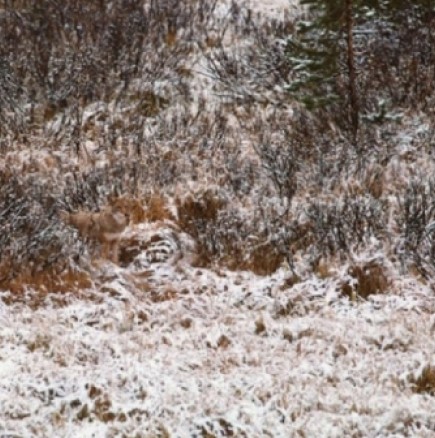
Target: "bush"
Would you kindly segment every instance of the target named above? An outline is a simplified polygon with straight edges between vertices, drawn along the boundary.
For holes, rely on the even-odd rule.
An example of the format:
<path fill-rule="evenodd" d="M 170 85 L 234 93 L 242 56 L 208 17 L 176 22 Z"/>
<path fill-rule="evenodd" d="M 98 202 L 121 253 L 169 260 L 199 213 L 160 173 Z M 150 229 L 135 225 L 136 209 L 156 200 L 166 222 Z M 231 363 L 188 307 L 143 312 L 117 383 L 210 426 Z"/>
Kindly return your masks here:
<path fill-rule="evenodd" d="M 0 283 L 2 288 L 8 289 L 14 280 L 41 276 L 45 278 L 67 272 L 71 275 L 75 272 L 81 270 L 80 266 L 86 258 L 86 249 L 82 242 L 76 239 L 73 233 L 67 230 L 57 218 L 57 208 L 54 187 L 47 184 L 42 184 L 32 177 L 24 178 L 20 175 L 0 173 L 2 190 L 0 196 Z"/>

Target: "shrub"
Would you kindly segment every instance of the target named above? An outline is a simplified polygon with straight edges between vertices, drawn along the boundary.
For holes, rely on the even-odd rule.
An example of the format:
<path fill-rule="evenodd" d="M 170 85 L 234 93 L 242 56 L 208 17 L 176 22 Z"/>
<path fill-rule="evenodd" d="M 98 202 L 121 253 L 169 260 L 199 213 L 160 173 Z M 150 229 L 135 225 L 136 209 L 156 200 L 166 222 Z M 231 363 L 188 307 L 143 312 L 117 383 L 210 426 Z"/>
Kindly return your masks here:
<path fill-rule="evenodd" d="M 386 231 L 384 226 L 385 222 L 384 207 L 383 203 L 368 196 L 353 198 L 346 195 L 343 198 L 331 203 L 319 202 L 311 203 L 306 210 L 306 214 L 310 219 L 312 224 L 313 244 L 322 255 L 333 255 L 337 253 L 346 254 L 351 250 L 362 246 L 363 244 L 368 243 L 368 239 L 372 236 L 377 237 L 380 241 L 384 236 Z"/>
<path fill-rule="evenodd" d="M 57 218 L 56 191 L 50 184 L 41 182 L 31 177 L 24 178 L 20 175 L 6 175 L 0 174 L 2 189 L 0 196 L 0 275 L 1 288 L 16 288 L 23 285 L 28 279 L 33 278 L 32 282 L 36 285 L 42 285 L 42 279 L 48 279 L 56 273 L 67 276 L 63 279 L 70 281 L 75 272 L 81 271 L 80 264 L 85 258 L 86 252 L 83 243 L 77 240 L 72 233 L 67 230 Z M 77 280 L 82 279 L 82 274 L 78 273 Z"/>
<path fill-rule="evenodd" d="M 351 278 L 352 282 L 348 281 L 341 285 L 342 293 L 352 299 L 356 296 L 366 299 L 373 294 L 381 294 L 386 292 L 389 286 L 389 282 L 384 264 L 378 260 L 372 260 L 367 262 L 351 265 L 348 270 L 348 274 Z"/>
<path fill-rule="evenodd" d="M 429 178 L 417 178 L 410 181 L 407 186 L 404 193 L 398 195 L 398 213 L 396 217 L 396 222 L 400 231 L 400 238 L 398 248 L 398 254 L 403 266 L 407 262 L 411 262 L 426 279 L 433 271 L 435 263 L 435 237 L 433 227 L 433 223 L 435 219 L 435 185 L 433 180 Z"/>

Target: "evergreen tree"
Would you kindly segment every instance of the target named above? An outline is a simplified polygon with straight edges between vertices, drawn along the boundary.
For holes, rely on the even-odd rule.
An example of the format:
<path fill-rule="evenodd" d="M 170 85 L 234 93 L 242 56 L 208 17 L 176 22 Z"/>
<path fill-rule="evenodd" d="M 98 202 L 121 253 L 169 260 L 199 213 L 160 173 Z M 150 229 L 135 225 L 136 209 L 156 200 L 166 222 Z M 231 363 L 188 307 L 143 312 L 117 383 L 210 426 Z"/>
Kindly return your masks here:
<path fill-rule="evenodd" d="M 357 136 L 361 111 L 358 92 L 358 74 L 357 65 L 362 65 L 357 58 L 359 53 L 366 50 L 365 44 L 367 32 L 375 21 L 398 27 L 408 25 L 411 15 L 417 23 L 430 23 L 434 13 L 435 0 L 417 0 L 410 2 L 406 0 L 301 0 L 301 5 L 306 11 L 306 19 L 299 21 L 297 34 L 287 39 L 287 51 L 293 74 L 287 89 L 293 96 L 311 110 L 338 102 L 347 108 L 347 120 L 355 142 Z"/>
<path fill-rule="evenodd" d="M 359 122 L 359 112 L 354 54 L 354 38 L 353 34 L 354 12 L 354 6 L 360 6 L 361 1 L 353 0 L 301 0 L 301 6 L 307 8 L 309 20 L 303 21 L 299 23 L 297 35 L 287 41 L 287 46 L 290 62 L 293 66 L 294 77 L 288 88 L 290 93 L 310 109 L 326 106 L 342 98 L 338 92 L 338 85 L 342 76 L 346 78 L 348 92 L 347 96 L 349 120 L 354 140 L 356 139 Z"/>

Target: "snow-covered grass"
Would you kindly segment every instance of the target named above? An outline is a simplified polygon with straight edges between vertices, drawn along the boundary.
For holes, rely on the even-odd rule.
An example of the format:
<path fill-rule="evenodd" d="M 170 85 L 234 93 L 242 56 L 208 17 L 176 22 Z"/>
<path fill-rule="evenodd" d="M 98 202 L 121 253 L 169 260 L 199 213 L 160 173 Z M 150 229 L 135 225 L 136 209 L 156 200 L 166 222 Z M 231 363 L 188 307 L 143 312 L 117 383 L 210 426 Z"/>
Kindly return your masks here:
<path fill-rule="evenodd" d="M 170 266 L 158 265 L 150 277 L 156 289 L 175 288 L 176 295 L 162 301 L 150 299 L 149 295 L 133 287 L 127 273 L 102 285 L 101 300 L 88 302 L 72 299 L 68 305 L 58 308 L 48 302 L 34 311 L 20 305 L 1 307 L 0 370 L 2 384 L 0 393 L 1 431 L 4 436 L 72 437 L 111 436 L 325 436 L 431 436 L 435 426 L 435 408 L 431 394 L 413 392 L 413 386 L 425 367 L 433 363 L 435 319 L 432 292 L 410 281 L 402 281 L 397 294 L 392 289 L 386 296 L 375 296 L 368 301 L 351 303 L 340 295 L 334 282 L 312 279 L 292 287 L 284 286 L 289 275 L 284 269 L 265 279 L 246 273 L 213 272 L 184 266 L 174 272 Z"/>

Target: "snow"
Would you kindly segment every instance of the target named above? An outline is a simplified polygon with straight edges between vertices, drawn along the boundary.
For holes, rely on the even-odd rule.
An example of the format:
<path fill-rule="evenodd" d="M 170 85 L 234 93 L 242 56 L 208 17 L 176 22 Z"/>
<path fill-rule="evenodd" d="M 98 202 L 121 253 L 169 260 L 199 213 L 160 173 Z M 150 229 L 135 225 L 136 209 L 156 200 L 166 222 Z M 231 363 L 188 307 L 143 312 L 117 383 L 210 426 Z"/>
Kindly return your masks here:
<path fill-rule="evenodd" d="M 3 323 L 0 333 L 0 356 L 2 431 L 22 436 L 115 436 L 123 434 L 156 435 L 162 426 L 175 436 L 194 436 L 201 428 L 220 437 L 227 424 L 237 436 L 288 436 L 299 433 L 329 437 L 357 434 L 364 436 L 403 434 L 417 428 L 423 434 L 434 428 L 435 409 L 430 396 L 413 394 L 408 377 L 415 374 L 434 359 L 435 344 L 431 330 L 434 302 L 429 290 L 420 289 L 418 302 L 411 297 L 390 296 L 376 305 L 370 302 L 352 303 L 339 297 L 326 283 L 315 279 L 284 290 L 280 287 L 287 274 L 282 269 L 267 279 L 244 273 L 226 273 L 224 277 L 210 271 L 186 268 L 184 284 L 188 290 L 167 301 L 153 302 L 130 285 L 110 282 L 106 286 L 117 290 L 119 294 L 100 303 L 75 300 L 63 308 L 44 307 L 26 313 L 21 306 L 1 307 Z M 163 285 L 171 275 L 171 266 L 162 267 L 162 272 L 153 274 L 156 284 Z M 256 329 L 260 320 L 264 330 Z M 82 414 L 85 404 L 90 412 Z"/>
<path fill-rule="evenodd" d="M 285 14 L 297 10 L 299 2 L 294 0 L 251 0 L 248 4 L 253 10 L 262 14 L 276 18 L 281 17 Z"/>

